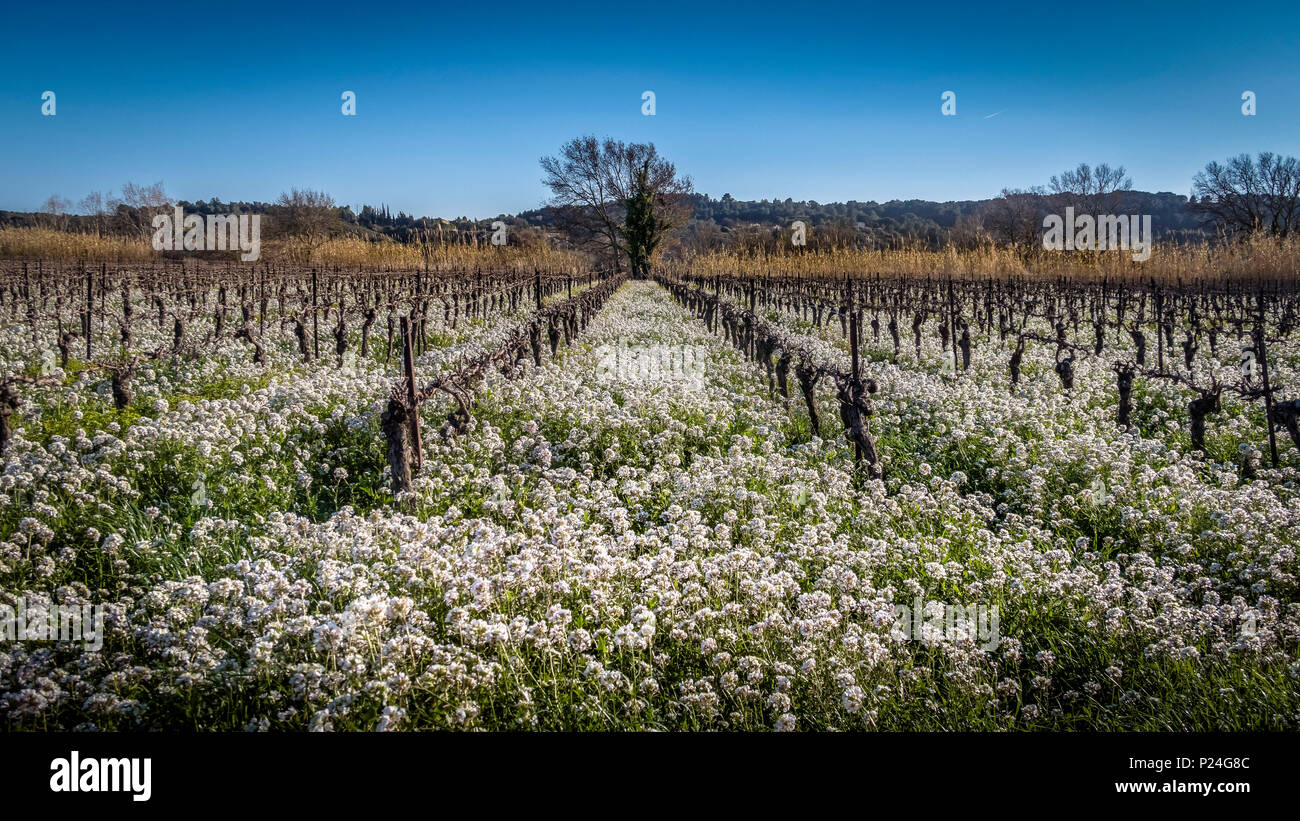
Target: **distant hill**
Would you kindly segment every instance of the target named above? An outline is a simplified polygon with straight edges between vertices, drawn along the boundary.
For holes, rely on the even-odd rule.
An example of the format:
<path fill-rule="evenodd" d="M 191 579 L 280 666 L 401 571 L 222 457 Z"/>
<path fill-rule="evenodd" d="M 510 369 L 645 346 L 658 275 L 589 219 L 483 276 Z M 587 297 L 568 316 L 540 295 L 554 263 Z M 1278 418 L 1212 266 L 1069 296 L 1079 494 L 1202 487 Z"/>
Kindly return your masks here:
<path fill-rule="evenodd" d="M 822 203 L 816 201 L 772 200 L 736 200 L 726 193 L 718 200 L 704 193 L 691 196 L 693 220 L 700 223 L 713 222 L 723 234 L 739 229 L 785 227 L 795 220 L 802 220 L 814 230 L 831 226 L 853 230 L 868 244 L 886 246 L 906 241 L 917 242 L 937 247 L 943 245 L 961 220 L 977 221 L 997 205 L 998 199 L 938 202 L 925 200 L 857 201 Z M 1155 239 L 1159 241 L 1192 241 L 1210 238 L 1211 234 L 1203 228 L 1201 217 L 1188 210 L 1188 196 L 1167 192 L 1126 191 L 1121 195 L 1124 213 L 1151 215 Z M 519 213 L 515 218 L 531 225 L 551 227 L 551 213 L 543 208 Z"/>
<path fill-rule="evenodd" d="M 981 227 L 983 218 L 997 208 L 1001 199 L 938 202 L 926 200 L 855 201 L 825 203 L 809 200 L 738 200 L 725 193 L 720 199 L 702 193 L 690 195 L 692 216 L 687 235 L 712 237 L 717 245 L 736 232 L 766 232 L 802 219 L 813 231 L 833 229 L 837 235 L 863 245 L 886 247 L 909 243 L 940 247 L 953 238 L 955 229 Z M 363 205 L 358 213 L 349 206 L 339 206 L 339 218 L 351 234 L 409 242 L 421 237 L 433 238 L 483 229 L 499 218 L 513 227 L 532 226 L 545 231 L 556 228 L 552 211 L 544 207 L 485 219 L 424 217 L 392 212 L 385 206 Z M 1187 209 L 1188 196 L 1167 192 L 1123 191 L 1123 213 L 1150 214 L 1156 241 L 1195 241 L 1210 238 L 1199 217 Z M 113 225 L 113 215 L 100 219 L 77 215 L 56 217 L 38 213 L 0 211 L 0 227 L 52 226 L 75 231 L 92 231 Z M 274 215 L 278 209 L 273 203 L 236 201 L 226 202 L 215 199 L 177 202 L 188 213 L 258 213 Z"/>

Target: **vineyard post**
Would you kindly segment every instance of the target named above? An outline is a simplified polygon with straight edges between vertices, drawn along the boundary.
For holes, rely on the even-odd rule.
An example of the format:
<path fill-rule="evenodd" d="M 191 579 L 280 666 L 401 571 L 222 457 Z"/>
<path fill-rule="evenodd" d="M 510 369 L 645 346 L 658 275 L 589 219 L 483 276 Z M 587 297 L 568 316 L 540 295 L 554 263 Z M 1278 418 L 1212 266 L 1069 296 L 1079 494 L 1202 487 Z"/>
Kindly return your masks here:
<path fill-rule="evenodd" d="M 1164 300 L 1162 292 L 1158 286 L 1155 291 L 1155 304 L 1156 322 L 1158 357 L 1157 363 L 1159 372 L 1164 374 L 1163 353 L 1164 338 L 1163 335 L 1163 327 L 1164 317 L 1163 308 Z"/>
<path fill-rule="evenodd" d="M 415 319 L 415 311 L 416 305 L 421 305 L 420 301 L 424 295 L 424 277 L 418 269 L 415 275 L 415 293 L 411 297 L 411 311 L 412 323 Z M 420 313 L 420 321 L 414 324 L 411 330 L 420 329 L 420 353 L 424 353 L 425 334 L 424 319 L 424 313 Z"/>
<path fill-rule="evenodd" d="M 266 281 L 269 274 L 268 265 L 264 264 L 261 280 L 261 286 L 259 308 L 259 334 L 265 334 L 265 323 L 268 304 L 268 298 L 266 290 Z"/>
<path fill-rule="evenodd" d="M 105 307 L 106 293 L 106 263 L 101 261 L 100 290 L 100 329 L 102 334 L 106 321 L 106 311 Z"/>
<path fill-rule="evenodd" d="M 89 271 L 84 269 L 83 263 L 83 270 L 86 280 L 86 301 L 85 316 L 83 321 L 83 325 L 86 336 L 86 357 L 88 363 L 92 356 L 92 343 L 91 339 L 92 325 L 93 297 L 93 275 Z"/>
<path fill-rule="evenodd" d="M 851 354 L 851 381 L 849 390 L 851 399 L 855 399 L 860 381 L 859 340 L 859 331 L 852 279 L 848 279 L 846 285 L 847 304 L 849 315 L 849 330 Z M 854 444 L 854 450 L 855 464 L 861 461 L 863 455 L 861 443 L 855 437 Z"/>
<path fill-rule="evenodd" d="M 859 343 L 859 332 L 852 279 L 847 281 L 847 303 L 849 315 L 852 379 L 856 381 L 860 378 L 860 368 L 858 347 Z"/>
<path fill-rule="evenodd" d="M 948 283 L 949 323 L 951 330 L 950 338 L 953 361 L 954 375 L 959 370 L 958 357 L 957 332 L 957 318 L 959 313 L 955 296 L 952 276 L 949 274 Z"/>
<path fill-rule="evenodd" d="M 1266 414 L 1266 424 L 1270 449 L 1271 464 L 1276 469 L 1279 464 L 1273 420 L 1273 402 L 1272 391 L 1269 382 L 1268 360 L 1265 341 L 1266 317 L 1264 307 L 1264 297 L 1262 287 L 1257 296 L 1258 313 L 1255 331 L 1258 340 L 1256 345 L 1261 366 L 1261 374 Z"/>
<path fill-rule="evenodd" d="M 403 351 L 403 364 L 405 387 L 405 397 L 408 408 L 412 451 L 414 467 L 418 470 L 422 462 L 422 446 L 419 427 L 418 400 L 416 392 L 412 345 L 411 322 L 409 316 L 403 315 L 400 320 Z"/>
<path fill-rule="evenodd" d="M 313 329 L 313 357 L 319 360 L 318 317 L 317 305 L 318 293 L 318 277 L 317 270 L 313 267 L 312 274 L 312 307 Z"/>

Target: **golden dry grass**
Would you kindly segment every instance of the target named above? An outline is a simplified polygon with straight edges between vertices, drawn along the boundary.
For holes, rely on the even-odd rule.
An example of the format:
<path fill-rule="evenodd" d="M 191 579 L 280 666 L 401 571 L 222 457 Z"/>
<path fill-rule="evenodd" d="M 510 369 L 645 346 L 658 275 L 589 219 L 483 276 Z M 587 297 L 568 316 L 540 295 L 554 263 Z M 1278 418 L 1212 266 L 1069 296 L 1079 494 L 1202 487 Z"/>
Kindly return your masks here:
<path fill-rule="evenodd" d="M 543 245 L 530 247 L 451 244 L 403 244 L 390 241 L 375 242 L 355 237 L 331 239 L 311 249 L 291 241 L 263 241 L 261 260 L 271 262 L 293 262 L 326 266 L 407 269 L 469 268 L 530 270 L 535 267 L 549 271 L 578 270 L 586 266 L 585 258 L 573 252 L 556 250 Z M 57 261 L 143 262 L 160 259 L 164 256 L 153 250 L 148 239 L 75 233 L 45 228 L 0 228 L 0 258 Z"/>
<path fill-rule="evenodd" d="M 939 250 L 916 249 L 894 250 L 837 249 L 823 252 L 788 252 L 776 255 L 756 256 L 724 251 L 696 256 L 668 267 L 688 266 L 694 273 L 710 275 L 793 275 L 840 278 L 849 275 L 888 274 L 910 276 L 942 275 L 989 276 L 1022 275 L 1140 278 L 1188 282 L 1252 277 L 1285 278 L 1300 275 L 1300 236 L 1281 242 L 1265 236 L 1234 244 L 1154 245 L 1150 260 L 1134 262 L 1129 252 L 1041 252 L 1028 257 L 1006 246 L 987 246 L 970 250 L 949 247 Z"/>
<path fill-rule="evenodd" d="M 667 261 L 666 268 L 710 275 L 791 275 L 837 277 L 882 274 L 910 276 L 942 275 L 991 276 L 1020 275 L 1154 278 L 1189 282 L 1253 277 L 1286 278 L 1300 274 L 1300 236 L 1282 242 L 1262 236 L 1236 244 L 1156 245 L 1149 260 L 1135 263 L 1128 252 L 1079 252 L 1023 254 L 1007 247 L 884 250 L 836 249 L 827 251 L 791 250 L 775 255 L 755 255 L 726 250 Z M 343 267 L 459 269 L 472 268 L 558 271 L 583 269 L 588 264 L 584 255 L 539 244 L 531 247 L 373 241 L 354 236 L 333 239 L 311 249 L 285 241 L 263 242 L 262 260 Z M 146 239 L 73 233 L 44 228 L 0 228 L 0 258 L 62 261 L 79 260 L 138 262 L 161 258 Z"/>
<path fill-rule="evenodd" d="M 158 256 L 146 239 L 74 233 L 45 228 L 0 228 L 0 258 L 61 261 L 72 260 L 89 260 L 117 262 L 134 262 L 151 260 Z"/>
<path fill-rule="evenodd" d="M 419 243 L 373 242 L 355 236 L 331 240 L 314 249 L 309 261 L 322 265 L 402 268 L 457 269 L 469 268 L 530 270 L 534 267 L 551 271 L 570 269 L 580 270 L 587 264 L 584 256 L 572 252 L 556 250 L 544 245 L 530 247 L 477 245 L 449 243 Z"/>

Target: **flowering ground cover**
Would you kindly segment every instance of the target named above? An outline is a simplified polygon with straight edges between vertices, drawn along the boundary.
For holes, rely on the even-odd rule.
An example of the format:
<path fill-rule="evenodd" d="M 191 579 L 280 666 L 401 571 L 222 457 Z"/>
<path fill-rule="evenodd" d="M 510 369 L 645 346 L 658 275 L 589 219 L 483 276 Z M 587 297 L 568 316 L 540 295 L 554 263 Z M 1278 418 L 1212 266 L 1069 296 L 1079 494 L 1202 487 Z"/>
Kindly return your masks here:
<path fill-rule="evenodd" d="M 766 374 L 651 281 L 624 284 L 571 346 L 507 379 L 494 373 L 480 389 L 468 433 L 441 438 L 437 409 L 425 410 L 424 459 L 409 499 L 391 496 L 379 415 L 397 373 L 377 356 L 300 363 L 287 341 L 256 366 L 242 343 L 227 337 L 199 358 L 164 360 L 141 371 L 131 406 L 117 410 L 102 371 L 54 368 L 59 383 L 26 396 L 0 476 L 0 597 L 9 602 L 104 606 L 102 648 L 53 641 L 0 643 L 0 711 L 10 729 L 489 729 L 945 730 L 950 729 L 1296 729 L 1300 722 L 1296 543 L 1300 542 L 1299 455 L 1284 450 L 1281 467 L 1242 477 L 1239 454 L 1264 447 L 1260 408 L 1229 400 L 1209 424 L 1205 456 L 1191 453 L 1178 385 L 1145 380 L 1134 390 L 1134 429 L 1115 426 L 1114 374 L 1100 363 L 1079 362 L 1073 392 L 1062 391 L 1048 346 L 1030 346 L 1014 387 L 998 344 L 978 345 L 970 371 L 959 373 L 931 333 L 920 355 L 867 338 L 864 371 L 880 385 L 872 426 L 885 470 L 882 480 L 862 476 L 837 425 L 831 388 L 820 387 L 826 439 L 813 435 L 802 403 L 770 394 Z M 428 374 L 496 344 L 517 316 L 464 323 L 415 363 Z M 829 361 L 849 356 L 840 330 L 774 311 L 767 315 Z M 3 331 L 6 368 L 51 370 L 55 355 L 17 326 Z M 1278 382 L 1295 385 L 1300 351 L 1277 353 Z M 920 631 L 901 629 L 898 606 L 913 607 Z M 949 615 L 978 605 L 984 624 Z"/>

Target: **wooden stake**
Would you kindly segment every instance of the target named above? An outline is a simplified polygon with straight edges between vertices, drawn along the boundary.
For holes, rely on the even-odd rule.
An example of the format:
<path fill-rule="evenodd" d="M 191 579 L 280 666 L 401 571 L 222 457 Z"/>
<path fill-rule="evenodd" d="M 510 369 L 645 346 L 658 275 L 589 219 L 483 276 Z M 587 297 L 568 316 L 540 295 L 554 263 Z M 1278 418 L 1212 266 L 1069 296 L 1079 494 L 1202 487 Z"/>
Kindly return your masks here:
<path fill-rule="evenodd" d="M 414 467 L 418 470 L 422 463 L 422 445 L 419 426 L 418 404 L 415 383 L 412 343 L 411 322 L 409 316 L 402 316 L 400 322 L 403 350 L 403 366 L 405 382 L 406 401 L 408 408 Z"/>

